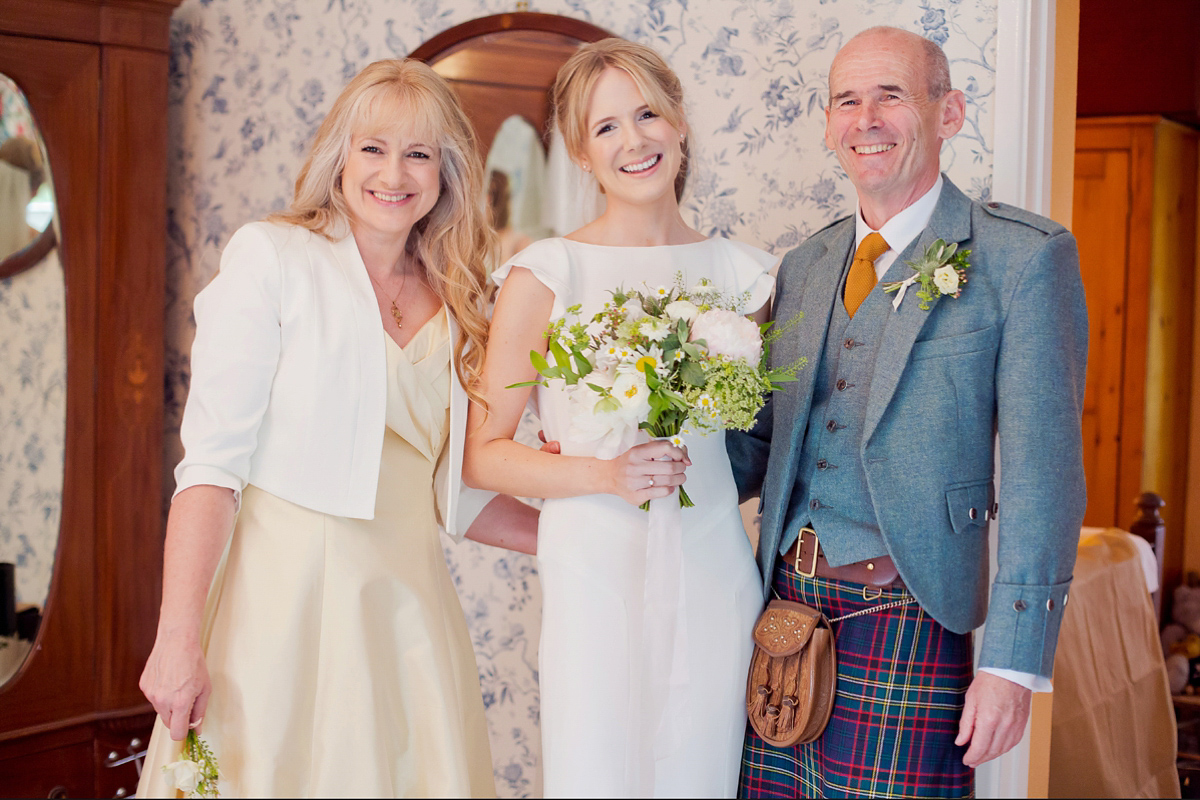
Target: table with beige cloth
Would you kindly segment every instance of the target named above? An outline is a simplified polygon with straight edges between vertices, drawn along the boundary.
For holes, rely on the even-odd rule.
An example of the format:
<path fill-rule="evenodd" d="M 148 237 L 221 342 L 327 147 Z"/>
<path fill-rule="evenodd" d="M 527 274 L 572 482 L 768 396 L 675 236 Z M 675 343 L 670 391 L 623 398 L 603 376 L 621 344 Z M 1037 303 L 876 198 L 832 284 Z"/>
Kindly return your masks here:
<path fill-rule="evenodd" d="M 1076 569 L 1061 630 L 1055 664 L 1049 784 L 1049 797 L 1180 797 L 1176 765 L 1176 723 L 1140 544 L 1129 534 L 1116 529 L 1085 530 L 1080 539 Z"/>

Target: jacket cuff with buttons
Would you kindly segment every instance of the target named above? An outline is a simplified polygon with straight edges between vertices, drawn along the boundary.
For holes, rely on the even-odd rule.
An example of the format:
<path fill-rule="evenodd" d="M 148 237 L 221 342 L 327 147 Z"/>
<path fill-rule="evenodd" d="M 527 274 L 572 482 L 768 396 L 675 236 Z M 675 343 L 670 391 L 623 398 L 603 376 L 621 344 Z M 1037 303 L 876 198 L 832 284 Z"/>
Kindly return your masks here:
<path fill-rule="evenodd" d="M 1048 677 L 1052 675 L 1056 645 L 1066 603 L 1070 581 L 1051 585 L 1032 585 L 995 583 L 992 589 L 979 666 L 1013 670 Z M 1030 642 L 1040 642 L 1040 646 L 1030 646 Z"/>

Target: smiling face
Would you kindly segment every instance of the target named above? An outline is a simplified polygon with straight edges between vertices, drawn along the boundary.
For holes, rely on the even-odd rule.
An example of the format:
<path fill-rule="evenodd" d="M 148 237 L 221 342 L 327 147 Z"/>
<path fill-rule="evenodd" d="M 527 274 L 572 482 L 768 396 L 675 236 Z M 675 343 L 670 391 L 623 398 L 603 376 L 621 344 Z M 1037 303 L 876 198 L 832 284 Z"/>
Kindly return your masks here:
<path fill-rule="evenodd" d="M 682 162 L 682 131 L 652 111 L 631 76 L 625 70 L 609 67 L 599 76 L 592 91 L 588 108 L 586 134 L 580 165 L 593 172 L 606 193 L 610 203 L 614 201 L 639 205 L 667 201 L 675 204 L 674 183 Z"/>
<path fill-rule="evenodd" d="M 837 54 L 830 72 L 830 105 L 827 110 L 826 145 L 835 151 L 840 162 L 856 188 L 867 222 L 877 228 L 929 190 L 938 178 L 941 142 L 957 133 L 964 122 L 964 102 L 962 93 L 952 89 L 940 98 L 930 98 L 929 72 L 921 37 L 900 31 L 875 31 L 854 38 Z"/>
<path fill-rule="evenodd" d="M 432 210 L 439 198 L 441 161 L 440 150 L 427 131 L 418 131 L 408 122 L 385 124 L 389 120 L 405 120 L 404 113 L 376 114 L 375 124 L 364 125 L 352 135 L 347 159 L 341 175 L 341 187 L 356 238 L 366 236 L 381 242 L 406 242 L 412 226 Z"/>

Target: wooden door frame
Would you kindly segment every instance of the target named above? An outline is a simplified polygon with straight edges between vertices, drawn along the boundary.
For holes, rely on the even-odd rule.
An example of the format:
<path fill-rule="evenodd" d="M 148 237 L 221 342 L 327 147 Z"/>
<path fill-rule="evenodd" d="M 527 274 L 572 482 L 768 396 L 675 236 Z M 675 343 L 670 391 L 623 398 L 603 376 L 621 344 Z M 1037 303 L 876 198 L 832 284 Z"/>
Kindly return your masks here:
<path fill-rule="evenodd" d="M 1072 209 L 1076 90 L 1078 70 L 1079 0 L 997 0 L 996 87 L 992 198 L 1047 216 L 1069 227 Z M 976 773 L 977 797 L 1046 797 L 1048 793 L 1052 694 L 1038 692 L 1035 696 L 1030 723 L 1020 743 L 1004 756 L 980 767 Z M 992 571 L 996 568 L 996 521 L 990 523 Z M 984 637 L 980 630 L 976 634 L 976 655 Z M 996 481 L 1002 480 L 997 455 Z"/>

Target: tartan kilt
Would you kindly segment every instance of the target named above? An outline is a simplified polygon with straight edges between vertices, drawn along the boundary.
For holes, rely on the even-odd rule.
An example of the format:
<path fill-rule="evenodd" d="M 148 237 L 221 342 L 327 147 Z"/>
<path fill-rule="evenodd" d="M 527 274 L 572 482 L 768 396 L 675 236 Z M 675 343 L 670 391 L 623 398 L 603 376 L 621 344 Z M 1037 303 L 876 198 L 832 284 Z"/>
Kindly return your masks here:
<path fill-rule="evenodd" d="M 817 741 L 781 750 L 767 744 L 747 725 L 739 797 L 815 797 L 924 798 L 973 796 L 974 774 L 961 762 L 967 748 L 954 745 L 966 691 L 973 676 L 972 635 L 948 632 L 914 602 L 834 623 L 838 669 L 836 697 L 828 727 Z M 865 601 L 861 584 L 804 577 L 782 559 L 777 560 L 772 589 L 782 598 L 809 604 L 831 618 L 911 596 L 903 589 L 884 589 L 880 598 Z"/>

